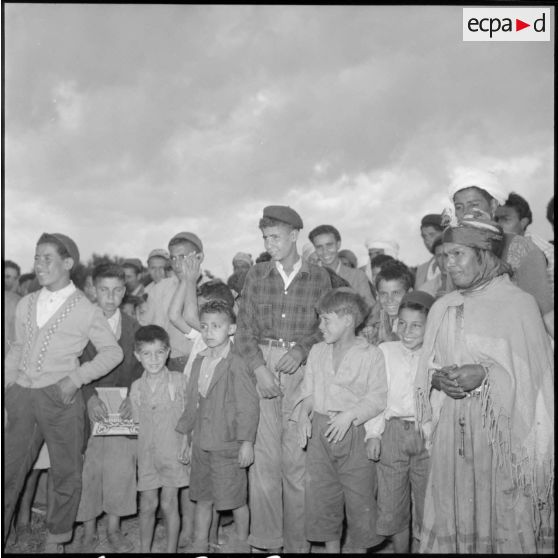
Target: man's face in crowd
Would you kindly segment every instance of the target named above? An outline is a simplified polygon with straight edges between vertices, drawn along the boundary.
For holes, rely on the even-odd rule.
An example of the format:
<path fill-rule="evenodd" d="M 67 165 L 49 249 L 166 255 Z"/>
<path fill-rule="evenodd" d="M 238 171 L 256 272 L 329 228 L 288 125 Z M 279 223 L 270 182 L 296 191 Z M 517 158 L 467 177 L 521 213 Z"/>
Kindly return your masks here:
<path fill-rule="evenodd" d="M 184 241 L 169 247 L 170 258 L 172 267 L 175 273 L 180 277 L 182 272 L 181 264 L 182 260 L 191 255 L 201 258 L 202 254 L 197 252 L 197 249 L 195 245 L 188 241 Z"/>
<path fill-rule="evenodd" d="M 109 318 L 114 314 L 121 304 L 126 291 L 126 286 L 122 280 L 115 277 L 113 278 L 98 278 L 95 283 L 95 288 L 97 303 L 102 310 L 105 317 Z"/>
<path fill-rule="evenodd" d="M 497 208 L 495 220 L 502 228 L 507 233 L 512 233 L 520 235 L 524 235 L 526 229 L 529 223 L 527 218 L 520 219 L 517 211 L 515 208 L 507 206 L 501 206 Z"/>
<path fill-rule="evenodd" d="M 397 316 L 400 303 L 407 290 L 403 281 L 399 279 L 385 280 L 382 279 L 378 285 L 378 296 L 381 306 L 391 318 Z"/>
<path fill-rule="evenodd" d="M 139 275 L 137 270 L 133 267 L 129 266 L 124 266 L 125 284 L 131 293 L 139 284 Z"/>
<path fill-rule="evenodd" d="M 326 266 L 332 268 L 336 267 L 338 263 L 338 252 L 340 248 L 341 242 L 337 241 L 333 233 L 323 233 L 325 234 L 320 234 L 314 237 L 312 242 L 319 259 L 323 266 Z"/>
<path fill-rule="evenodd" d="M 432 246 L 436 239 L 440 237 L 442 233 L 435 227 L 430 225 L 426 225 L 428 226 L 421 227 L 421 236 L 425 246 L 430 253 L 433 253 Z"/>
<path fill-rule="evenodd" d="M 4 283 L 5 281 L 4 287 L 5 291 L 13 291 L 17 288 L 19 275 L 16 269 L 12 267 L 5 267 L 4 272 Z"/>
<path fill-rule="evenodd" d="M 466 214 L 471 213 L 473 209 L 478 209 L 492 216 L 493 216 L 497 206 L 496 199 L 492 202 L 488 201 L 479 188 L 473 187 L 469 187 L 456 192 L 453 199 L 456 216 L 459 222 Z"/>
<path fill-rule="evenodd" d="M 282 261 L 290 255 L 295 250 L 297 237 L 298 237 L 298 230 L 292 229 L 287 225 L 278 225 L 270 227 L 264 228 L 262 232 L 265 250 L 271 255 L 272 261 Z"/>
<path fill-rule="evenodd" d="M 148 264 L 148 271 L 153 282 L 156 283 L 160 282 L 165 276 L 165 271 L 167 264 L 167 262 L 165 258 L 157 256 L 154 256 L 149 259 Z"/>
<path fill-rule="evenodd" d="M 73 265 L 73 258 L 62 258 L 59 253 L 56 245 L 49 243 L 37 244 L 35 255 L 34 268 L 39 284 L 52 291 L 58 290 L 68 285 L 70 273 Z"/>

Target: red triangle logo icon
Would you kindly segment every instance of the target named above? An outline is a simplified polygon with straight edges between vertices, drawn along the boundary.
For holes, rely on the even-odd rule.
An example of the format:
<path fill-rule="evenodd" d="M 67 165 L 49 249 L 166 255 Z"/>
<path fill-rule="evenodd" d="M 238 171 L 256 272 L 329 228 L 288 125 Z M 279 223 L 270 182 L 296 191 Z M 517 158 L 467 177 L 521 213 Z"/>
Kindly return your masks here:
<path fill-rule="evenodd" d="M 531 25 L 521 20 L 516 18 L 516 31 L 519 31 L 524 29 L 531 26 Z"/>

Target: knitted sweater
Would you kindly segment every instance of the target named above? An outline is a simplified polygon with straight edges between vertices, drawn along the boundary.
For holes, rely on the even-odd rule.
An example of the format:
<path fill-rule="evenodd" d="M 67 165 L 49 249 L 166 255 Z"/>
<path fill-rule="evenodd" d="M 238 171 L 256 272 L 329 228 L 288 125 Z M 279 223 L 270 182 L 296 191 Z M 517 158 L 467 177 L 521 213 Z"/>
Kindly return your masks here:
<path fill-rule="evenodd" d="M 123 353 L 100 308 L 90 303 L 82 292 L 77 289 L 40 329 L 36 322 L 38 291 L 26 296 L 19 302 L 16 309 L 15 330 L 15 339 L 4 361 L 5 387 L 15 382 L 24 387 L 39 388 L 52 385 L 68 375 L 78 388 L 106 374 L 116 366 L 123 359 Z M 98 352 L 94 359 L 80 366 L 78 359 L 90 340 Z"/>

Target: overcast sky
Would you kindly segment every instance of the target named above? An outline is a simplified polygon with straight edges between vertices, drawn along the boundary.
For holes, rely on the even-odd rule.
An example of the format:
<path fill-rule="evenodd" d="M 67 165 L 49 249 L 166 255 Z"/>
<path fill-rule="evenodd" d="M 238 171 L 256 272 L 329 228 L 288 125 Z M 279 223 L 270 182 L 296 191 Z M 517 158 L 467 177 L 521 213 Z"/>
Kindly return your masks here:
<path fill-rule="evenodd" d="M 257 224 L 265 204 L 288 204 L 297 210 L 304 220 L 300 249 L 312 227 L 329 222 L 341 231 L 344 246 L 361 255 L 365 238 L 394 239 L 401 245 L 400 257 L 412 266 L 429 258 L 418 233 L 420 219 L 425 213 L 441 211 L 447 203 L 446 188 L 453 170 L 460 166 L 494 168 L 510 188 L 529 199 L 534 215 L 533 231 L 548 239 L 554 235 L 544 216 L 546 205 L 553 193 L 553 42 L 462 42 L 462 7 L 313 6 L 77 5 L 5 4 L 5 199 L 4 230 L 5 256 L 30 271 L 36 240 L 42 232 L 64 232 L 76 240 L 85 261 L 95 252 L 145 259 L 152 248 L 165 247 L 173 233 L 195 231 L 204 241 L 207 269 L 224 278 L 232 271 L 230 261 L 237 250 L 258 254 L 264 249 Z"/>

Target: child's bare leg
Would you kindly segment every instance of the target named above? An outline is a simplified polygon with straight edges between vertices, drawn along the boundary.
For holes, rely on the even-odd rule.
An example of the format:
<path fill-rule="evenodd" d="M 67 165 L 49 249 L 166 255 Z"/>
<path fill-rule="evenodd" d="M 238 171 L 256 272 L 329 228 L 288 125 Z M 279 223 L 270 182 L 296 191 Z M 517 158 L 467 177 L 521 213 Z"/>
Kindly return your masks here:
<path fill-rule="evenodd" d="M 218 532 L 220 520 L 220 515 L 218 511 L 213 507 L 212 512 L 212 516 L 208 539 L 210 543 L 217 544 L 219 543 L 218 538 Z"/>
<path fill-rule="evenodd" d="M 393 535 L 392 538 L 394 553 L 399 554 L 406 554 L 410 552 L 410 531 L 408 527 L 403 530 Z"/>
<path fill-rule="evenodd" d="M 107 514 L 107 531 L 110 535 L 110 533 L 114 533 L 120 530 L 120 517 L 116 515 L 111 514 Z"/>
<path fill-rule="evenodd" d="M 97 534 L 96 518 L 92 518 L 94 519 L 88 520 L 83 522 L 83 530 L 84 528 L 83 540 L 84 544 L 90 544 L 95 538 Z"/>
<path fill-rule="evenodd" d="M 151 552 L 151 547 L 154 534 L 155 519 L 155 515 L 158 503 L 158 489 L 140 491 L 140 552 Z"/>
<path fill-rule="evenodd" d="M 209 531 L 212 517 L 212 509 L 213 505 L 212 501 L 197 501 L 195 508 L 194 537 L 194 543 L 197 547 L 208 544 Z"/>
<path fill-rule="evenodd" d="M 182 520 L 179 541 L 179 547 L 186 546 L 193 538 L 195 505 L 196 504 L 189 499 L 189 487 L 184 487 L 180 492 L 180 503 Z"/>
<path fill-rule="evenodd" d="M 340 554 L 341 551 L 340 546 L 340 539 L 335 540 L 331 541 L 326 541 L 325 544 L 325 552 L 328 553 L 333 553 Z"/>
<path fill-rule="evenodd" d="M 174 487 L 163 487 L 161 495 L 161 506 L 166 523 L 167 537 L 167 553 L 176 553 L 177 549 L 180 526 L 180 518 L 178 508 L 178 488 Z"/>
<path fill-rule="evenodd" d="M 233 514 L 236 534 L 238 541 L 245 541 L 248 539 L 249 529 L 249 509 L 247 504 L 233 510 Z"/>

